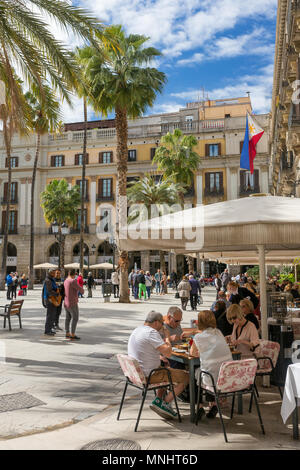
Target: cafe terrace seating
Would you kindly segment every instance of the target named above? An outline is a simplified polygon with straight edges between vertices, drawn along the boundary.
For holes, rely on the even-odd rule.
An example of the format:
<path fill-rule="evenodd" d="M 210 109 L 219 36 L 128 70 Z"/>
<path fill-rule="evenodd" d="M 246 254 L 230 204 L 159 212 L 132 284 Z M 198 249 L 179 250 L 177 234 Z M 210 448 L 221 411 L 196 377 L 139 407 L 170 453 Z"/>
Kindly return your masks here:
<path fill-rule="evenodd" d="M 178 414 L 178 421 L 181 422 L 181 419 L 174 390 L 174 384 L 172 381 L 171 375 L 168 369 L 166 368 L 153 369 L 150 373 L 148 378 L 146 378 L 137 360 L 127 355 L 120 354 L 116 355 L 118 360 L 125 377 L 126 377 L 126 381 L 124 390 L 117 418 L 119 420 L 125 397 L 128 385 L 136 388 L 142 391 L 142 399 L 135 428 L 136 433 L 138 426 L 143 408 L 146 397 L 148 391 L 151 390 L 155 391 L 161 388 L 170 388 L 173 393 L 176 410 Z M 169 381 L 152 384 L 149 383 L 152 375 L 156 370 L 166 370 L 168 374 Z"/>
<path fill-rule="evenodd" d="M 231 420 L 233 416 L 235 397 L 236 393 L 243 394 L 251 394 L 251 399 L 254 397 L 262 433 L 265 434 L 264 428 L 255 391 L 254 385 L 257 368 L 257 363 L 256 359 L 245 359 L 243 360 L 223 362 L 221 366 L 216 385 L 213 376 L 209 373 L 204 371 L 200 371 L 200 385 L 198 388 L 198 393 L 196 417 L 196 426 L 198 423 L 198 415 L 200 400 L 203 391 L 209 391 L 210 394 L 214 395 L 218 410 L 224 435 L 225 442 L 228 442 L 221 409 L 219 399 L 232 396 Z M 206 375 L 210 377 L 212 385 L 208 386 L 202 383 L 202 375 Z"/>

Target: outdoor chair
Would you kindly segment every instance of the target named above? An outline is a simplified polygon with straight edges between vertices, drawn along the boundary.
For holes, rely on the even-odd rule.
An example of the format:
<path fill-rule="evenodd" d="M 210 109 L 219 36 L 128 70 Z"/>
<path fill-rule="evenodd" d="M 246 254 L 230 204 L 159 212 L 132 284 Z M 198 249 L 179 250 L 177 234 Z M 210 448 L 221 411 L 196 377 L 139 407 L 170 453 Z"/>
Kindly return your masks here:
<path fill-rule="evenodd" d="M 259 346 L 254 354 L 256 359 L 258 363 L 258 367 L 256 373 L 256 377 L 270 376 L 275 369 L 279 354 L 280 350 L 280 344 L 276 342 L 265 340 L 260 340 Z M 258 398 L 260 396 L 255 383 L 254 381 L 255 390 Z M 281 388 L 278 385 L 279 392 L 282 400 L 283 397 Z M 252 406 L 252 397 L 251 397 L 249 409 L 249 412 L 251 412 Z"/>
<path fill-rule="evenodd" d="M 9 328 L 10 332 L 12 330 L 11 325 L 11 316 L 18 316 L 19 320 L 20 329 L 22 329 L 21 316 L 21 310 L 24 300 L 20 300 L 16 301 L 11 301 L 11 303 L 4 306 L 0 306 L 0 308 L 4 309 L 4 313 L 0 313 L 0 316 L 4 316 L 4 323 L 3 327 L 6 328 L 6 320 L 8 320 Z"/>
<path fill-rule="evenodd" d="M 218 410 L 226 444 L 228 441 L 220 405 L 220 398 L 226 398 L 232 396 L 232 403 L 230 420 L 233 418 L 235 398 L 236 393 L 241 394 L 251 394 L 251 397 L 254 397 L 262 433 L 265 434 L 264 428 L 256 395 L 254 386 L 255 376 L 257 368 L 257 363 L 256 359 L 243 359 L 245 360 L 230 361 L 222 363 L 216 385 L 213 377 L 210 373 L 201 370 L 200 373 L 198 392 L 196 418 L 195 424 L 197 425 L 198 421 L 200 398 L 205 391 L 213 395 L 217 404 Z M 202 378 L 203 374 L 209 376 L 212 384 L 208 386 L 202 383 Z"/>
<path fill-rule="evenodd" d="M 166 368 L 153 369 L 150 373 L 148 378 L 146 378 L 137 360 L 127 355 L 118 354 L 117 358 L 120 364 L 122 370 L 126 378 L 125 386 L 117 418 L 119 420 L 125 397 L 128 385 L 136 388 L 142 391 L 142 399 L 135 428 L 135 433 L 137 431 L 145 400 L 148 391 L 150 390 L 156 392 L 156 390 L 163 388 L 170 388 L 173 394 L 177 413 L 178 413 L 178 421 L 181 422 L 181 419 L 176 398 L 174 391 L 174 384 L 173 384 L 170 371 Z M 158 370 L 167 370 L 169 380 L 165 382 L 150 384 L 150 380 L 153 373 Z"/>

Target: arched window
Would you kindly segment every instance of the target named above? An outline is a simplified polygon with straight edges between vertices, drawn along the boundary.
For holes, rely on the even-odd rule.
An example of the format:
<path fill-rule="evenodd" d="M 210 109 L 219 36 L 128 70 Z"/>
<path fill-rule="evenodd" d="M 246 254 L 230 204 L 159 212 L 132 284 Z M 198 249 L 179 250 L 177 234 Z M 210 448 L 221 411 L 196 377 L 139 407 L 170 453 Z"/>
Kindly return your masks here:
<path fill-rule="evenodd" d="M 75 256 L 75 257 L 80 255 L 80 243 L 76 243 L 78 244 L 74 245 L 73 250 L 73 256 Z M 84 245 L 84 256 L 88 256 L 89 254 L 89 248 L 85 243 Z"/>
<path fill-rule="evenodd" d="M 15 245 L 9 242 L 8 241 L 7 250 L 7 256 L 10 257 L 17 257 L 17 249 Z"/>

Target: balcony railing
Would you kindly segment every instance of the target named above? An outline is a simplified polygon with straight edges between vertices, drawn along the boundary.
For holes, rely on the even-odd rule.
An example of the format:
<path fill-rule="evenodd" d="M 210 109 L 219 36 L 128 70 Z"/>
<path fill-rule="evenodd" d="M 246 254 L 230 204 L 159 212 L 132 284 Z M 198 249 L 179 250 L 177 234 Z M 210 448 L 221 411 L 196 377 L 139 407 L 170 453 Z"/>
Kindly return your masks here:
<path fill-rule="evenodd" d="M 207 197 L 223 197 L 224 195 L 224 188 L 222 187 L 223 188 L 215 189 L 211 190 L 210 188 L 205 188 L 204 192 L 204 196 Z"/>
<path fill-rule="evenodd" d="M 109 195 L 97 194 L 96 199 L 97 202 L 112 201 L 114 201 L 115 198 L 113 193 L 112 193 Z"/>
<path fill-rule="evenodd" d="M 242 196 L 247 196 L 251 194 L 260 193 L 260 189 L 259 186 L 254 186 L 256 187 L 240 187 L 239 190 L 239 195 Z"/>
<path fill-rule="evenodd" d="M 17 204 L 18 202 L 18 197 L 16 196 L 12 197 L 10 199 L 10 204 Z M 7 204 L 7 197 L 3 197 L 2 196 L 1 201 L 2 206 L 3 204 Z"/>

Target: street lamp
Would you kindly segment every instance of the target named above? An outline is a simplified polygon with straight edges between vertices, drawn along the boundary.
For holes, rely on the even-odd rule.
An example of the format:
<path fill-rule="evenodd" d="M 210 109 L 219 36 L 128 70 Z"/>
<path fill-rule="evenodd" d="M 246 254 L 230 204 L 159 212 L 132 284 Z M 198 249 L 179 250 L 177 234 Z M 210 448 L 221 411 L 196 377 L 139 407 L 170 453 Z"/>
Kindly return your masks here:
<path fill-rule="evenodd" d="M 96 246 L 93 244 L 91 248 L 91 253 L 92 257 L 94 255 L 96 250 Z M 88 263 L 88 271 L 90 268 L 90 252 L 89 250 Z"/>
<path fill-rule="evenodd" d="M 69 229 L 68 225 L 64 222 L 60 225 L 61 224 L 58 224 L 57 220 L 53 220 L 55 221 L 51 224 L 52 233 L 54 234 L 57 241 L 59 245 L 59 269 L 61 269 L 61 248 L 62 244 L 65 240 L 66 235 L 69 233 Z"/>

